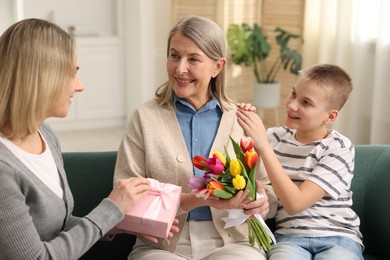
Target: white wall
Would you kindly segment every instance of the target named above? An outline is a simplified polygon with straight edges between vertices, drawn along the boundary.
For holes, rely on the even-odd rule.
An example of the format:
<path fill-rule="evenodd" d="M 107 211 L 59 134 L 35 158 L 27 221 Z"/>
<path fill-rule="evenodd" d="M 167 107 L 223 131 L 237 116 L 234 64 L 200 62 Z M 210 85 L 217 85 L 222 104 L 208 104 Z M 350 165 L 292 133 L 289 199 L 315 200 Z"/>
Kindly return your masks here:
<path fill-rule="evenodd" d="M 12 23 L 16 21 L 16 13 L 15 6 L 16 1 L 8 0 L 0 0 L 0 34 L 6 30 Z"/>
<path fill-rule="evenodd" d="M 76 27 L 76 34 L 83 35 L 112 36 L 117 34 L 116 13 L 116 0 L 67 0 L 25 0 L 21 2 L 21 16 L 24 18 L 33 18 L 31 17 L 46 19 L 53 22 L 67 30 L 70 25 Z"/>
<path fill-rule="evenodd" d="M 142 102 L 153 97 L 157 87 L 164 83 L 167 79 L 165 66 L 166 56 L 166 49 L 168 33 L 171 28 L 171 0 L 138 0 L 126 1 L 123 1 L 123 28 L 125 39 L 126 70 L 127 94 L 127 116 L 129 117 L 134 109 Z"/>
<path fill-rule="evenodd" d="M 33 17 L 51 20 L 66 30 L 71 25 L 76 25 L 76 34 L 83 32 L 87 34 L 95 32 L 100 36 L 118 36 L 123 43 L 124 69 L 125 73 L 124 77 L 125 91 L 122 96 L 126 105 L 124 110 L 127 119 L 138 105 L 154 96 L 155 89 L 167 80 L 165 65 L 166 55 L 166 48 L 168 33 L 171 27 L 171 0 L 54 0 L 0 0 L 0 29 L 1 33 L 19 18 Z"/>

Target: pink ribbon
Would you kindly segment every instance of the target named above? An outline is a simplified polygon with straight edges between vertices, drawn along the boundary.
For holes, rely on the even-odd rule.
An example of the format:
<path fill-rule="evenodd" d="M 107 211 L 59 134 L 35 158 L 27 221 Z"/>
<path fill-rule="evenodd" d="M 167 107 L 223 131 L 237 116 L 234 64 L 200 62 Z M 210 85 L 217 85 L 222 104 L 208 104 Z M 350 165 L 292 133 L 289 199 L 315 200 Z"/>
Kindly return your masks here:
<path fill-rule="evenodd" d="M 180 195 L 180 192 L 177 192 L 177 190 L 181 190 L 181 187 L 171 184 L 167 183 L 163 183 L 151 178 L 147 178 L 150 182 L 151 189 L 148 195 L 152 195 L 155 197 L 150 204 L 148 208 L 144 214 L 144 217 L 151 219 L 156 219 L 162 209 L 167 211 L 177 204 L 175 203 Z"/>

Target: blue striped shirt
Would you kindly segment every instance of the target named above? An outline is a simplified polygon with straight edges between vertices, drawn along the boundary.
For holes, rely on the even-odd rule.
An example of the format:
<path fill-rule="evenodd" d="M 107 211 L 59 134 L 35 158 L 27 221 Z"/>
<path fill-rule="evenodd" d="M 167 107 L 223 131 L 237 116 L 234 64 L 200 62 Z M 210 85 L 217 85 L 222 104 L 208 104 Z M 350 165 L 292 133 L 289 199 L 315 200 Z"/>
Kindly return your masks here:
<path fill-rule="evenodd" d="M 211 148 L 215 138 L 220 122 L 222 115 L 222 110 L 217 99 L 213 98 L 197 111 L 195 109 L 190 103 L 175 96 L 174 99 L 174 104 L 177 110 L 176 114 L 190 157 L 192 158 L 196 155 L 201 155 L 207 158 L 209 157 Z M 212 220 L 211 212 L 209 207 L 205 206 L 196 208 L 190 211 L 188 219 L 191 220 Z M 193 166 L 194 175 L 203 176 L 204 172 L 194 167 Z"/>

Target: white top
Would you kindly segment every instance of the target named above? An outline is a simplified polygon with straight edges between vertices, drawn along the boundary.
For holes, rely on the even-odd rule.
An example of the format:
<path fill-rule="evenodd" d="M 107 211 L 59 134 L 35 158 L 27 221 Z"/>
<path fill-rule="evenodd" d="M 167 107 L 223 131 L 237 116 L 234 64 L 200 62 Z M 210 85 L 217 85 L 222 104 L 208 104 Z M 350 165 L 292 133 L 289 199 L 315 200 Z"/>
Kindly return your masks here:
<path fill-rule="evenodd" d="M 0 136 L 0 140 L 18 159 L 40 179 L 43 183 L 59 197 L 63 200 L 63 190 L 59 175 L 58 170 L 49 147 L 44 137 L 39 133 L 43 140 L 45 145 L 45 151 L 40 154 L 35 154 L 29 153 L 25 151 L 6 138 Z"/>

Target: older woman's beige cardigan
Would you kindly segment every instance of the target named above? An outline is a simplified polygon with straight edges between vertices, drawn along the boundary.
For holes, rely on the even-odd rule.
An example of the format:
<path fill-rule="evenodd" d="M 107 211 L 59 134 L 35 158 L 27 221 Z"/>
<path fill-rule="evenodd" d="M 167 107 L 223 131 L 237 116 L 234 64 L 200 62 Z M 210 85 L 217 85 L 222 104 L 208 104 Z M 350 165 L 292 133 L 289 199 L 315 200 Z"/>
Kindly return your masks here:
<path fill-rule="evenodd" d="M 177 120 L 175 111 L 167 106 L 161 106 L 154 100 L 150 100 L 142 105 L 135 111 L 130 120 L 121 144 L 119 148 L 114 178 L 114 182 L 124 178 L 138 175 L 181 186 L 184 193 L 190 193 L 191 189 L 187 185 L 188 178 L 193 174 L 192 158 L 189 156 L 181 130 Z M 237 122 L 236 109 L 235 105 L 230 105 L 229 110 L 223 112 L 218 131 L 211 149 L 212 154 L 216 149 L 224 154 L 224 146 L 227 147 L 230 155 L 234 154 L 229 135 L 237 141 L 244 135 L 244 131 Z M 215 227 L 225 244 L 243 240 L 247 235 L 248 228 L 246 223 L 226 229 L 224 229 L 224 221 L 220 218 L 227 217 L 227 211 L 218 210 L 211 207 L 212 216 Z M 257 171 L 257 179 L 261 180 L 269 198 L 270 205 L 274 208 L 270 211 L 276 211 L 276 198 L 267 176 L 259 176 L 259 171 Z M 175 251 L 181 233 L 175 233 L 174 237 L 160 241 L 158 247 L 173 252 Z M 179 209 L 177 216 L 180 221 L 180 231 L 185 223 L 188 213 Z"/>

